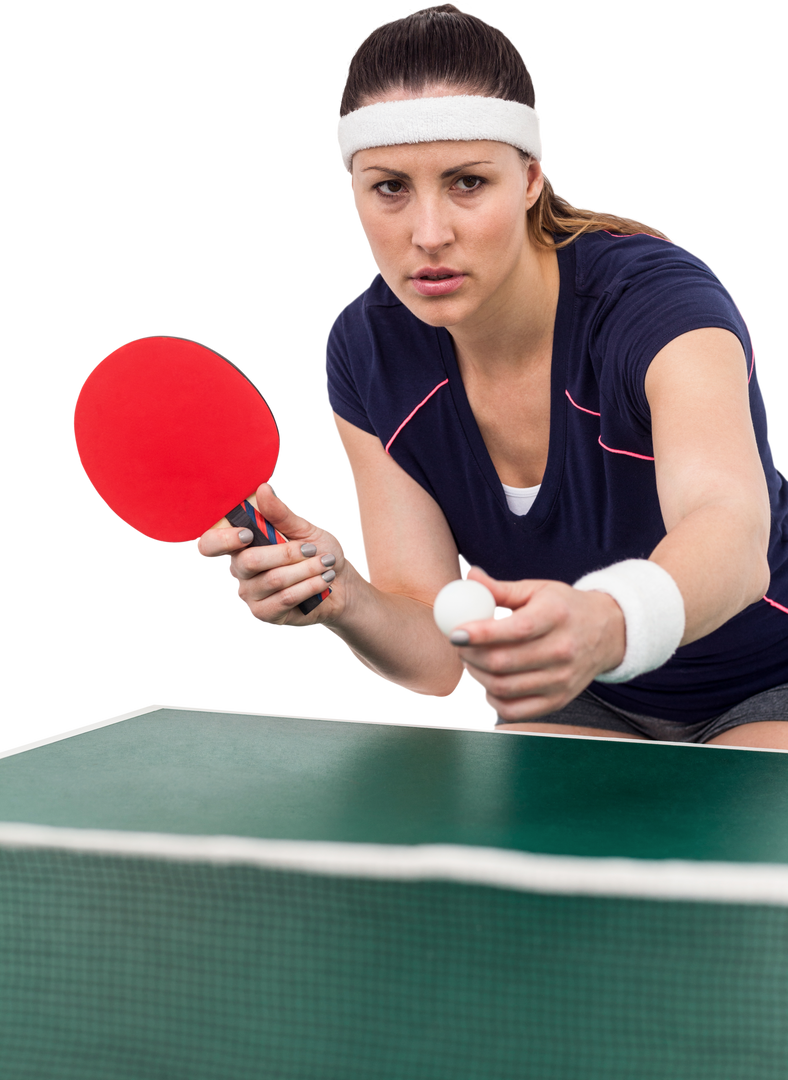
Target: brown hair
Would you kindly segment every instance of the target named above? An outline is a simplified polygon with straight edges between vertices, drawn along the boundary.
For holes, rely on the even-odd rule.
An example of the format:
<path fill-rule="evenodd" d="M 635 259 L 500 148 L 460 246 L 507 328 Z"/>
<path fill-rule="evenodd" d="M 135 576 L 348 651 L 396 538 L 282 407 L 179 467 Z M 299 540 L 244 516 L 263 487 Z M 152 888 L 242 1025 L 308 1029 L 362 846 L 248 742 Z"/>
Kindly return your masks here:
<path fill-rule="evenodd" d="M 461 12 L 452 4 L 442 4 L 379 27 L 362 44 L 352 59 L 340 108 L 341 117 L 359 108 L 369 99 L 396 87 L 417 92 L 432 84 L 447 84 L 464 92 L 516 101 L 534 108 L 535 94 L 532 81 L 519 53 L 504 34 L 475 17 Z M 545 176 L 543 191 L 528 213 L 530 231 L 534 242 L 544 247 L 554 246 L 546 239 L 546 234 L 557 234 L 567 238 L 556 242 L 555 247 L 567 246 L 583 233 L 604 230 L 626 235 L 648 233 L 665 238 L 662 233 L 630 219 L 576 208 L 556 194 Z"/>

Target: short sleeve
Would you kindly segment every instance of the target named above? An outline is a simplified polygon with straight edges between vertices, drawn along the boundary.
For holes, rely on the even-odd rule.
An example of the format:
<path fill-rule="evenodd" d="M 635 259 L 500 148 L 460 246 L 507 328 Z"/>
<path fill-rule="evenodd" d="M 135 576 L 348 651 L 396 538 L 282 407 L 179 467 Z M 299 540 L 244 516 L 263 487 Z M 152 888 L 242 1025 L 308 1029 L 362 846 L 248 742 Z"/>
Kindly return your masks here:
<path fill-rule="evenodd" d="M 729 294 L 707 266 L 684 250 L 657 238 L 643 238 L 652 242 L 641 253 L 630 259 L 609 284 L 602 295 L 592 327 L 590 343 L 592 360 L 597 370 L 601 392 L 622 415 L 650 426 L 650 411 L 645 392 L 645 377 L 651 361 L 670 341 L 695 329 L 717 327 L 729 330 L 741 340 L 747 364 L 751 357 L 751 347 L 745 323 Z M 618 242 L 624 244 L 631 238 L 621 237 Z"/>
<path fill-rule="evenodd" d="M 327 376 L 329 400 L 335 413 L 353 425 L 371 434 L 376 434 L 363 403 L 353 373 L 350 357 L 351 353 L 347 335 L 347 327 L 348 311 L 346 310 L 336 320 L 329 335 L 327 347 Z"/>

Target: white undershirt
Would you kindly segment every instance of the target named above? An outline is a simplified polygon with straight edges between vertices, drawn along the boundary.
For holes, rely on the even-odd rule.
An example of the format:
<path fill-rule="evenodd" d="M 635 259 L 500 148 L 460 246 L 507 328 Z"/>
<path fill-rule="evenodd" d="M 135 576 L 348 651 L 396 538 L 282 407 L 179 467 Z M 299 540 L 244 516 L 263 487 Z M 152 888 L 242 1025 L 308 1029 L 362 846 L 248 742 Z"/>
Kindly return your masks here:
<path fill-rule="evenodd" d="M 541 484 L 530 487 L 521 488 L 513 487 L 503 484 L 503 488 L 509 509 L 515 514 L 519 516 L 523 516 L 529 512 L 539 492 Z"/>

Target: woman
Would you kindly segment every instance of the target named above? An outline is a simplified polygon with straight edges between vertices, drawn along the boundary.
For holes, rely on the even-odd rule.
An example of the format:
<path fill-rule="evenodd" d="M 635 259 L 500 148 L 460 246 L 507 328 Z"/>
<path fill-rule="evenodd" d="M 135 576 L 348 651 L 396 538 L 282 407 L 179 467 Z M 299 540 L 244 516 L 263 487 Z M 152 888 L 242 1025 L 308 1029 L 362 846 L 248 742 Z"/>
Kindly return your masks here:
<path fill-rule="evenodd" d="M 445 4 L 384 26 L 370 36 L 353 59 L 341 108 L 340 141 L 361 220 L 381 275 L 336 321 L 328 346 L 329 393 L 358 489 L 371 581 L 367 583 L 344 558 L 339 541 L 287 509 L 266 484 L 257 492 L 261 510 L 291 542 L 281 546 L 243 550 L 251 535 L 242 530 L 213 530 L 200 540 L 204 555 L 230 554 L 241 595 L 257 618 L 274 623 L 327 625 L 372 670 L 420 693 L 448 695 L 465 668 L 483 685 L 504 729 L 788 748 L 788 505 L 782 479 L 773 467 L 747 329 L 729 296 L 704 264 L 657 233 L 632 221 L 576 210 L 553 193 L 543 174 L 533 87 L 519 54 L 501 33 Z M 447 640 L 434 625 L 430 606 L 442 585 L 459 576 L 459 551 L 511 617 L 466 624 Z M 332 595 L 306 617 L 297 607 L 331 581 Z"/>

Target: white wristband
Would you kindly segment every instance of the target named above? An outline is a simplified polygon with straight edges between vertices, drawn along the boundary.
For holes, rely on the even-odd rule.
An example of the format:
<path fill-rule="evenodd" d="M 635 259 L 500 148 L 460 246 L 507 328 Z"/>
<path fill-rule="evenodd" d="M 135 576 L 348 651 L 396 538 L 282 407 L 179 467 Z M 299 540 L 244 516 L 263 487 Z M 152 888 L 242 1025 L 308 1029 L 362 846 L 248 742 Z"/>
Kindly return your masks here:
<path fill-rule="evenodd" d="M 601 591 L 613 597 L 624 613 L 626 632 L 626 650 L 623 660 L 616 668 L 596 676 L 597 681 L 611 683 L 624 682 L 661 666 L 673 655 L 683 636 L 685 627 L 685 613 L 682 595 L 672 576 L 655 562 L 643 559 L 630 559 L 585 575 L 575 583 L 574 587 L 583 591 Z"/>

